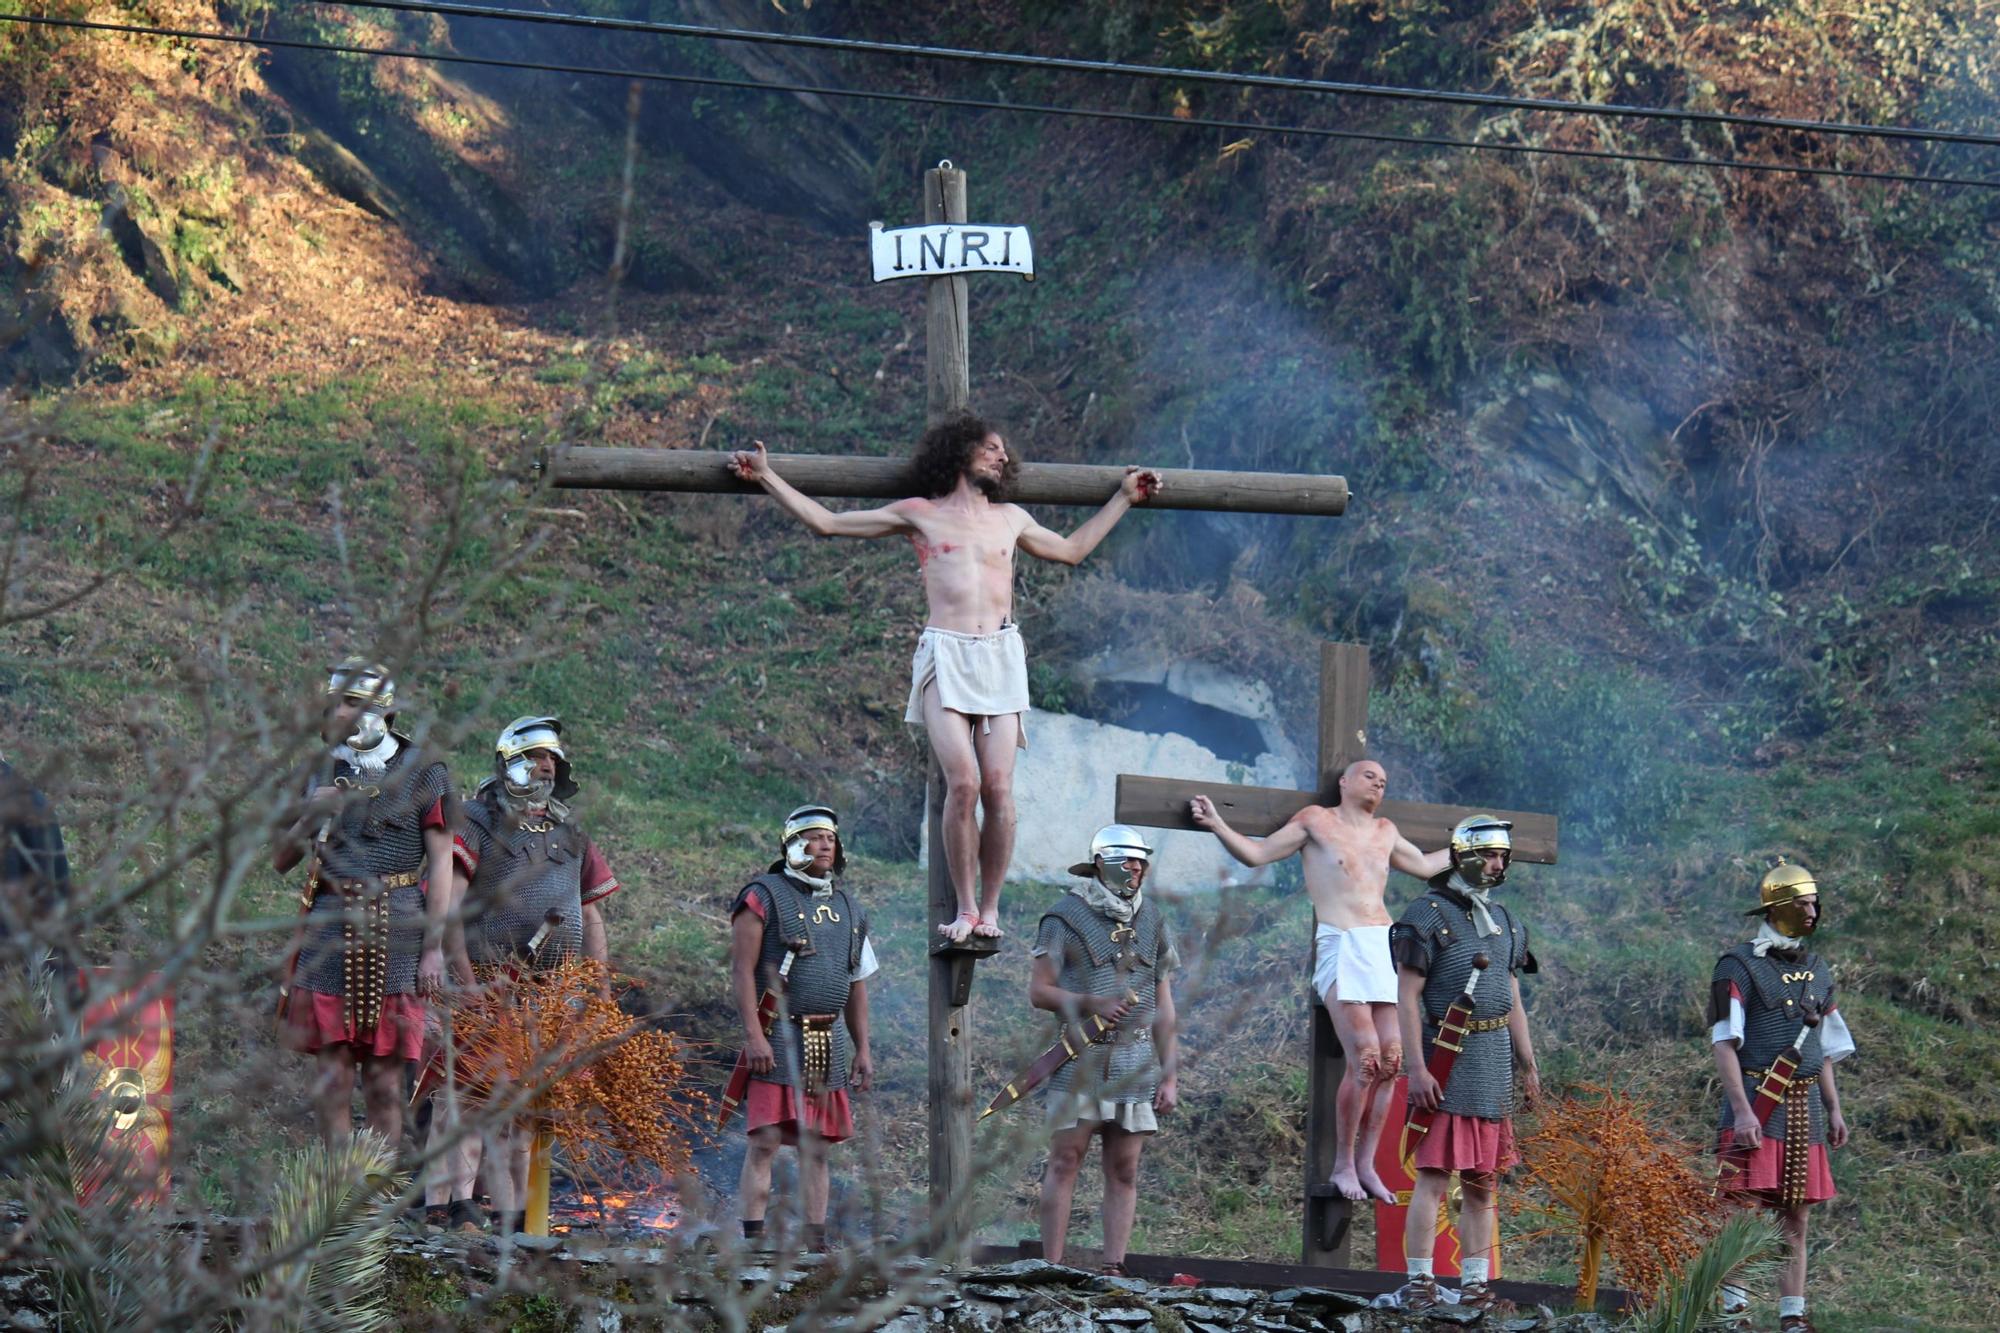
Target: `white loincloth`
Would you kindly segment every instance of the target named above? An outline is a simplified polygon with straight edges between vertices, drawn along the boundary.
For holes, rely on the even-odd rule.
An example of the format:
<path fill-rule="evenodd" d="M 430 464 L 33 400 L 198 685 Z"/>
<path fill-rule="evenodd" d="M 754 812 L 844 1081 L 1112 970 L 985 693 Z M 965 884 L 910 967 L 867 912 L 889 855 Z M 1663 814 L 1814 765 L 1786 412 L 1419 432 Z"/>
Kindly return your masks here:
<path fill-rule="evenodd" d="M 1397 975 L 1389 947 L 1389 926 L 1362 926 L 1343 931 L 1323 922 L 1316 924 L 1313 973 L 1313 990 L 1324 999 L 1330 987 L 1334 988 L 1336 1003 L 1394 1004 L 1398 1001 Z"/>
<path fill-rule="evenodd" d="M 942 707 L 980 721 L 988 732 L 992 716 L 1020 715 L 1018 746 L 1026 749 L 1025 714 L 1030 706 L 1025 651 L 1018 627 L 1010 623 L 992 634 L 975 635 L 926 626 L 912 658 L 912 684 L 904 721 L 920 726 L 924 724 L 922 697 L 926 687 L 935 680 Z"/>

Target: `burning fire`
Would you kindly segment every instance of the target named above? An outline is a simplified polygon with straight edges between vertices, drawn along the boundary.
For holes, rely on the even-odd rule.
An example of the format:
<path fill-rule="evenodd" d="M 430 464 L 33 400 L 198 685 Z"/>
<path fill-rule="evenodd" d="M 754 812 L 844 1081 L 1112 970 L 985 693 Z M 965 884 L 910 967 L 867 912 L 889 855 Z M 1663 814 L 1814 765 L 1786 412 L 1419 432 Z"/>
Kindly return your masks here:
<path fill-rule="evenodd" d="M 580 1191 L 551 1201 L 550 1228 L 552 1233 L 567 1234 L 576 1229 L 635 1231 L 666 1231 L 675 1229 L 681 1221 L 681 1210 L 677 1195 L 670 1192 L 645 1194 L 613 1191 L 598 1193 Z"/>

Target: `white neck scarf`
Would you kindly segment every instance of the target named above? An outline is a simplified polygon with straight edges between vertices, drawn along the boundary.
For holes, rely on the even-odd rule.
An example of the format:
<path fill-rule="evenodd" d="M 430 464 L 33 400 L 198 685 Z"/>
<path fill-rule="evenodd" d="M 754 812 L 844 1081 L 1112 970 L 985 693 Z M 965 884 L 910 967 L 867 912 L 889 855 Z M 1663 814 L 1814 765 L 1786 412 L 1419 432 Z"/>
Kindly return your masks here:
<path fill-rule="evenodd" d="M 782 872 L 797 881 L 810 886 L 815 897 L 830 896 L 833 890 L 833 877 L 817 878 L 802 870 L 788 867 Z"/>
<path fill-rule="evenodd" d="M 1752 941 L 1754 956 L 1762 957 L 1774 949 L 1783 952 L 1795 952 L 1803 946 L 1803 941 L 1786 935 L 1776 929 L 1767 918 L 1760 922 L 1759 928 Z"/>
<path fill-rule="evenodd" d="M 1093 878 L 1074 883 L 1069 891 L 1082 899 L 1096 911 L 1121 924 L 1129 923 L 1143 904 L 1143 890 L 1128 899 L 1120 896 L 1099 880 Z"/>
<path fill-rule="evenodd" d="M 1474 887 L 1467 882 L 1461 873 L 1454 871 L 1450 885 L 1468 898 L 1477 933 L 1483 936 L 1496 936 L 1502 934 L 1502 929 L 1490 912 L 1490 890 Z"/>

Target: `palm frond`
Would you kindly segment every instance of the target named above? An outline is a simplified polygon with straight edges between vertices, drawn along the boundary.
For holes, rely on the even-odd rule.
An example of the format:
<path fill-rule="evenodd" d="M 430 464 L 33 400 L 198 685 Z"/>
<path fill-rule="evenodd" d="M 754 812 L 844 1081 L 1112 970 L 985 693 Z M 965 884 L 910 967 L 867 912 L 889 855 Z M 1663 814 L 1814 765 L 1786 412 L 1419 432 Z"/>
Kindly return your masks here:
<path fill-rule="evenodd" d="M 383 1301 L 382 1273 L 387 1254 L 387 1233 L 393 1221 L 389 1208 L 403 1185 L 393 1174 L 394 1152 L 380 1136 L 364 1130 L 334 1150 L 317 1143 L 287 1160 L 274 1187 L 267 1233 L 249 1300 L 270 1318 L 269 1326 L 297 1333 L 333 1330 L 373 1333 L 390 1328 L 390 1315 Z"/>
<path fill-rule="evenodd" d="M 1716 1324 L 1720 1287 L 1733 1280 L 1741 1286 L 1770 1276 L 1783 1260 L 1785 1242 L 1776 1223 L 1765 1213 L 1747 1210 L 1731 1216 L 1677 1278 L 1660 1288 L 1651 1304 L 1626 1325 L 1630 1333 L 1697 1333 Z"/>

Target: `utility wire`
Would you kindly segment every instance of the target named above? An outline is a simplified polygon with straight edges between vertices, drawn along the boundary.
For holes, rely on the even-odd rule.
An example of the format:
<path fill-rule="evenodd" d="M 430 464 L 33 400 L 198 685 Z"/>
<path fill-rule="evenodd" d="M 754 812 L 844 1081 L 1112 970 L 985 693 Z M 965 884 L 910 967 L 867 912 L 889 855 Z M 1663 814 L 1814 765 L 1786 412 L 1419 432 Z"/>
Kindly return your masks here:
<path fill-rule="evenodd" d="M 762 31 L 546 11 L 523 10 L 451 0 L 331 0 L 344 6 L 443 16 L 470 17 L 677 37 L 803 47 L 827 50 L 1233 86 L 1580 115 L 1677 121 L 1836 135 L 2000 147 L 2000 135 L 1926 128 L 1809 120 L 1627 104 L 1582 102 L 1452 90 L 1439 90 L 970 49 Z"/>
<path fill-rule="evenodd" d="M 1730 158 L 1695 158 L 1649 153 L 1423 136 L 1300 125 L 1275 125 L 1258 122 L 1033 103 L 1009 102 L 595 66 L 530 61 L 447 52 L 361 46 L 221 32 L 32 15 L 0 14 L 0 22 L 97 32 L 497 68 L 764 92 L 840 97 L 906 104 L 1224 130 L 1240 132 L 1664 165 L 1685 168 L 1713 168 L 1821 177 L 2000 190 L 2000 179 L 1870 170 Z"/>

